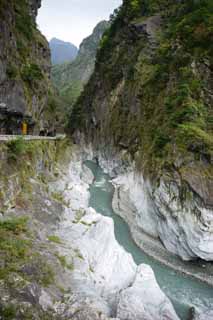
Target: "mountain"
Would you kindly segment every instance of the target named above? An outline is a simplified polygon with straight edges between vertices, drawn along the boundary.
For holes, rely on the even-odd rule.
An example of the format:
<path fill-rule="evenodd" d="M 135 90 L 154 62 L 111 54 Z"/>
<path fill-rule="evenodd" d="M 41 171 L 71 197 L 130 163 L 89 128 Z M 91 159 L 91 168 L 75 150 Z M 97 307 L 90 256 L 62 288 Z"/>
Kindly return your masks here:
<path fill-rule="evenodd" d="M 135 229 L 142 229 L 156 238 L 160 238 L 168 250 L 186 260 L 201 258 L 207 260 L 213 260 L 213 246 L 205 238 L 210 239 L 213 207 L 213 58 L 213 31 L 212 27 L 213 9 L 213 1 L 177 0 L 157 1 L 134 1 L 124 0 L 120 9 L 115 12 L 110 29 L 106 31 L 97 54 L 95 70 L 73 110 L 70 118 L 69 129 L 79 141 L 79 135 L 85 138 L 80 140 L 92 144 L 95 154 L 101 154 L 100 159 L 115 163 L 115 159 L 119 159 L 115 172 L 124 172 L 126 176 L 127 186 L 118 186 L 118 201 L 124 196 L 123 203 L 132 196 L 134 200 L 144 199 L 143 203 L 134 202 L 135 208 L 139 207 L 138 215 L 125 212 L 124 216 L 130 224 L 134 236 Z M 131 186 L 128 172 L 132 172 L 134 179 Z M 135 236 L 140 244 L 140 231 Z M 125 195 L 124 190 L 129 190 L 130 195 Z M 119 208 L 126 207 L 121 202 Z"/>
<path fill-rule="evenodd" d="M 71 105 L 75 102 L 83 88 L 89 79 L 94 69 L 96 53 L 101 40 L 103 34 L 105 30 L 109 27 L 109 23 L 106 21 L 101 21 L 94 29 L 92 35 L 83 40 L 83 42 L 81 43 L 78 55 L 74 62 L 61 65 L 54 66 L 52 70 L 52 79 L 54 84 L 59 91 L 61 96 L 64 100 L 69 110 Z"/>
<path fill-rule="evenodd" d="M 61 64 L 66 62 L 70 62 L 74 60 L 76 57 L 78 53 L 78 49 L 75 45 L 71 44 L 73 43 L 65 42 L 56 38 L 52 38 L 49 44 L 51 52 L 51 60 L 53 65 Z"/>

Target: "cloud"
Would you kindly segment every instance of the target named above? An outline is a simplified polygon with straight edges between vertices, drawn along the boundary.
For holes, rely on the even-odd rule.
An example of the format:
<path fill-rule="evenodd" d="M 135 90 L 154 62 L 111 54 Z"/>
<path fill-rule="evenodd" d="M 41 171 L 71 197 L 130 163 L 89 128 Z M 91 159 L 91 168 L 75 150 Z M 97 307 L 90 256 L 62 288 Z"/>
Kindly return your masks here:
<path fill-rule="evenodd" d="M 93 30 L 97 23 L 104 19 L 108 19 L 110 14 L 121 4 L 122 0 L 51 0 L 42 0 L 42 7 L 39 11 L 37 22 L 39 27 L 42 32 L 49 40 L 53 37 L 56 37 L 62 40 L 71 42 L 78 46 L 84 38 L 91 34 Z"/>

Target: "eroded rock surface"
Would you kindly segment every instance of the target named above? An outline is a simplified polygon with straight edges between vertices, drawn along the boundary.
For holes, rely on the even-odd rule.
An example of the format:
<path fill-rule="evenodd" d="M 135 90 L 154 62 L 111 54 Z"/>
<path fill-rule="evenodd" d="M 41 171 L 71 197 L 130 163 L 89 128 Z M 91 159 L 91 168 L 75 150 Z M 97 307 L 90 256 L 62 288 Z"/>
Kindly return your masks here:
<path fill-rule="evenodd" d="M 142 174 L 134 173 L 134 169 L 129 168 L 125 174 L 121 174 L 113 180 L 115 187 L 115 192 L 113 200 L 113 208 L 117 213 L 122 215 L 129 224 L 132 230 L 137 227 L 154 238 L 160 238 L 167 250 L 179 256 L 184 260 L 191 260 L 199 258 L 209 261 L 213 261 L 213 238 L 212 234 L 213 222 L 213 217 L 212 208 L 204 205 L 200 197 L 191 189 L 188 186 L 183 190 L 181 182 L 177 176 L 172 180 L 172 177 L 162 178 L 158 187 L 152 185 L 150 181 L 143 178 Z"/>
<path fill-rule="evenodd" d="M 137 269 L 136 276 L 132 286 L 122 291 L 119 301 L 118 306 L 118 310 L 117 315 L 119 319 L 124 320 L 145 320 L 143 319 L 152 320 L 161 320 L 165 319 L 172 320 L 179 320 L 175 312 L 171 303 L 165 295 L 160 291 L 153 272 L 151 268 L 147 265 L 140 265 Z"/>

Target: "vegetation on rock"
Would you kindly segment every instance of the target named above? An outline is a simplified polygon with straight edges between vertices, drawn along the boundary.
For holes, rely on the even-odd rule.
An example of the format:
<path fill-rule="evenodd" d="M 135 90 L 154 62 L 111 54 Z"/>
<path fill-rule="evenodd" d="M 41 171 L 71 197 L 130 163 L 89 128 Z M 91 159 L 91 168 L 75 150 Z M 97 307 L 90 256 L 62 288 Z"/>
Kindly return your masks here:
<path fill-rule="evenodd" d="M 43 129 L 52 130 L 57 120 L 56 115 L 48 111 L 49 107 L 48 103 L 49 99 L 49 95 L 55 95 L 50 79 L 50 52 L 47 41 L 38 30 L 36 24 L 36 14 L 40 4 L 39 0 L 30 1 L 28 0 L 21 0 L 17 1 L 13 0 L 0 0 L 1 33 L 0 42 L 0 65 L 1 69 L 0 86 L 0 93 L 1 97 L 0 102 L 5 104 L 9 112 L 14 111 L 31 117 L 33 123 L 35 123 L 35 131 L 38 132 Z"/>
<path fill-rule="evenodd" d="M 0 170 L 0 289 L 0 316 L 3 320 L 16 318 L 25 319 L 53 319 L 53 311 L 44 311 L 38 301 L 42 291 L 52 287 L 58 292 L 57 271 L 62 269 L 61 262 L 55 257 L 56 245 L 60 245 L 61 241 L 56 235 L 52 235 L 51 225 L 55 227 L 58 220 L 57 214 L 61 215 L 63 205 L 57 200 L 55 200 L 49 187 L 48 183 L 55 180 L 54 172 L 57 170 L 57 166 L 62 164 L 62 160 L 61 155 L 63 155 L 63 166 L 66 161 L 66 154 L 70 154 L 70 144 L 68 140 L 48 141 L 26 141 L 22 139 L 15 139 L 9 142 L 2 142 L 0 146 L 1 155 Z M 71 271 L 73 267 L 71 263 L 67 263 L 66 268 Z M 45 233 L 41 236 L 41 230 Z"/>
<path fill-rule="evenodd" d="M 213 106 L 212 93 L 213 89 L 212 64 L 213 48 L 212 44 L 213 34 L 213 6 L 211 0 L 191 1 L 126 0 L 111 18 L 112 22 L 110 29 L 105 32 L 97 57 L 95 72 L 75 106 L 70 119 L 69 126 L 72 132 L 77 129 L 84 131 L 87 137 L 95 143 L 102 142 L 120 149 L 124 148 L 128 150 L 137 163 L 139 168 L 143 168 L 146 172 L 160 174 L 161 170 L 177 164 L 177 159 L 182 158 L 181 162 L 196 161 L 198 166 L 204 164 L 210 169 L 213 153 Z"/>

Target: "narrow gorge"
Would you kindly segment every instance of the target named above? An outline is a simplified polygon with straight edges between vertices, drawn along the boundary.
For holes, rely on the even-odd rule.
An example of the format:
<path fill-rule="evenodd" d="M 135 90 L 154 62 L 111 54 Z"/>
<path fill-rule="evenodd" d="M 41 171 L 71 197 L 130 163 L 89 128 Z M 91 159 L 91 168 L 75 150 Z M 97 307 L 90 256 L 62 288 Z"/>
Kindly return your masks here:
<path fill-rule="evenodd" d="M 73 63 L 54 66 L 52 72 L 55 84 L 51 83 L 50 53 L 47 41 L 38 30 L 35 18 L 42 3 L 35 0 L 5 1 L 0 2 L 1 27 L 0 48 L 0 280 L 0 319 L 5 320 L 175 320 L 213 320 L 213 187 L 213 59 L 213 3 L 209 0 L 196 1 L 192 0 L 125 0 L 110 18 L 110 22 L 102 22 L 95 28 L 92 36 L 83 41 L 79 54 Z M 57 81 L 70 93 L 66 97 L 66 111 L 64 107 L 64 98 Z M 27 124 L 28 136 L 21 136 L 23 122 Z M 76 80 L 80 89 L 73 93 Z"/>

